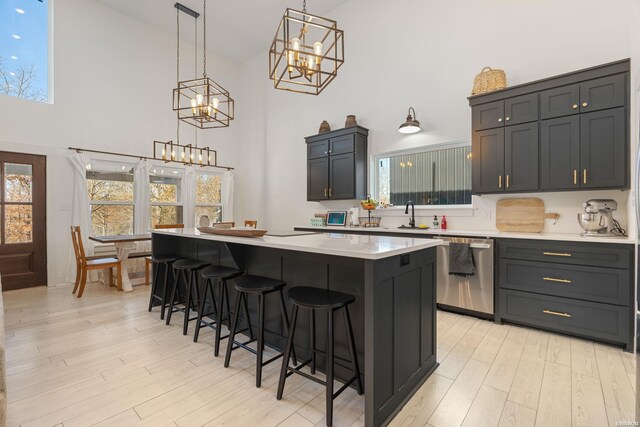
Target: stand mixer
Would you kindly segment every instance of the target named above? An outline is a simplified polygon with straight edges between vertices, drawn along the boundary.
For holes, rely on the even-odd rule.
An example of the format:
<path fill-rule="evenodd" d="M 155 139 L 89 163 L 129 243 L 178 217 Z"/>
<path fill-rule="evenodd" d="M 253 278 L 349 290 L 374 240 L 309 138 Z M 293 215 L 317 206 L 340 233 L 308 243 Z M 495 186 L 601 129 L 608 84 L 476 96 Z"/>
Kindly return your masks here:
<path fill-rule="evenodd" d="M 581 234 L 584 236 L 601 237 L 613 236 L 612 230 L 615 228 L 612 212 L 617 210 L 617 201 L 610 199 L 590 199 L 583 203 L 584 213 L 578 213 L 577 216 L 579 224 L 586 232 Z"/>

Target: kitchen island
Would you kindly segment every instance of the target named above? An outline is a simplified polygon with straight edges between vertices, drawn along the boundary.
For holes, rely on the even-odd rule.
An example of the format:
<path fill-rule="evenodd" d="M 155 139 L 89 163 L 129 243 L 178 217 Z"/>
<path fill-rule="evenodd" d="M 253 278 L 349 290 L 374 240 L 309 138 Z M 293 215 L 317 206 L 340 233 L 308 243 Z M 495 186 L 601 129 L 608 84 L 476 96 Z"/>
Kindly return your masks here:
<path fill-rule="evenodd" d="M 365 425 L 370 426 L 386 425 L 436 368 L 436 247 L 440 240 L 324 233 L 287 236 L 265 236 L 261 238 L 246 238 L 204 234 L 195 229 L 153 230 L 152 249 L 154 256 L 172 254 L 206 261 L 213 264 L 240 268 L 248 274 L 259 275 L 284 280 L 288 287 L 309 286 L 345 292 L 355 296 L 355 303 L 350 306 L 357 351 L 365 389 Z M 265 340 L 269 346 L 282 351 L 286 341 L 276 300 L 266 300 Z M 307 358 L 309 349 L 309 321 L 303 317 L 299 319 L 294 345 L 300 358 Z M 338 328 L 336 332 L 335 359 L 350 359 L 345 332 Z M 317 325 L 317 348 L 321 350 L 327 345 L 322 321 Z M 349 371 L 336 364 L 335 376 L 343 380 L 350 377 Z M 251 317 L 256 313 L 255 301 L 250 301 Z M 321 352 L 318 357 L 320 371 L 325 364 Z M 229 286 L 230 298 L 235 298 L 233 287 Z M 164 291 L 158 287 L 155 293 L 159 295 Z"/>

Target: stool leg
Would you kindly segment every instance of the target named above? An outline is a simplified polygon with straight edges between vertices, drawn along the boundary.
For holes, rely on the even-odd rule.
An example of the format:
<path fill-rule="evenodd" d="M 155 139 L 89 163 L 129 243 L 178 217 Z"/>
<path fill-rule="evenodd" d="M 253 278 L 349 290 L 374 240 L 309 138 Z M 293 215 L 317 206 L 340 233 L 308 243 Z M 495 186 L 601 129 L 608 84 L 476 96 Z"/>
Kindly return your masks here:
<path fill-rule="evenodd" d="M 243 291 L 241 294 L 243 298 L 243 304 L 245 312 L 247 325 L 248 325 L 249 332 L 251 341 L 255 341 L 255 338 L 251 324 L 250 316 L 248 307 L 247 296 Z"/>
<path fill-rule="evenodd" d="M 236 296 L 235 307 L 233 314 L 226 352 L 224 366 L 226 369 L 229 365 L 231 354 L 233 347 L 238 318 L 240 307 L 241 302 L 242 292 L 238 291 Z"/>
<path fill-rule="evenodd" d="M 316 368 L 316 338 L 315 315 L 315 310 L 311 308 L 310 313 L 310 329 L 311 327 L 310 336 L 311 362 L 311 374 L 315 374 Z"/>
<path fill-rule="evenodd" d="M 188 322 L 191 305 L 191 298 L 192 284 L 192 278 L 191 270 L 187 279 L 187 272 L 183 269 L 183 277 L 186 284 L 187 282 L 186 291 L 186 297 L 184 307 L 183 335 L 187 335 L 188 329 Z"/>
<path fill-rule="evenodd" d="M 282 290 L 279 290 L 280 305 L 284 328 L 284 332 L 288 335 L 289 331 L 289 321 L 285 304 Z M 297 366 L 297 361 L 295 353 L 295 348 L 292 348 L 292 354 L 293 364 Z"/>
<path fill-rule="evenodd" d="M 205 285 L 202 297 L 199 301 L 198 308 L 198 312 L 195 327 L 193 341 L 197 342 L 201 325 L 202 317 L 203 317 L 206 298 L 209 289 L 212 285 L 211 283 L 211 279 L 207 278 L 205 282 Z M 211 292 L 213 293 L 213 289 L 211 288 Z"/>
<path fill-rule="evenodd" d="M 214 356 L 218 358 L 221 338 L 222 313 L 222 309 L 225 297 L 226 289 L 226 279 L 222 279 L 218 281 L 220 289 L 220 297 L 217 304 L 216 311 L 216 326 L 214 348 Z M 227 310 L 227 316 L 229 316 L 229 310 Z M 228 308 L 228 301 L 227 306 Z"/>
<path fill-rule="evenodd" d="M 170 295 L 169 305 L 168 310 L 166 322 L 166 325 L 169 325 L 171 320 L 172 314 L 174 310 L 174 305 L 176 293 L 178 292 L 178 283 L 180 275 L 180 273 L 174 270 L 173 272 L 174 278 L 174 282 Z"/>
<path fill-rule="evenodd" d="M 261 387 L 262 365 L 263 360 L 264 344 L 263 340 L 264 338 L 264 306 L 265 294 L 258 294 L 258 326 L 257 349 L 256 374 L 256 387 L 259 388 Z"/>
<path fill-rule="evenodd" d="M 161 311 L 160 315 L 162 320 L 164 319 L 167 302 L 168 295 L 169 291 L 168 287 L 169 279 L 169 274 L 174 275 L 172 265 L 171 263 L 165 263 L 165 275 L 163 283 L 163 291 L 161 303 Z M 159 272 L 159 265 L 158 270 Z"/>
<path fill-rule="evenodd" d="M 153 275 L 153 271 L 152 274 L 153 278 L 152 283 L 152 285 L 149 303 L 148 312 L 151 312 L 153 307 L 154 300 L 154 296 L 157 289 L 158 281 L 158 274 Z M 151 264 L 151 269 L 153 269 L 155 265 Z"/>
<path fill-rule="evenodd" d="M 343 308 L 345 309 L 344 313 L 345 325 L 347 331 L 349 342 L 349 346 L 350 354 L 352 362 L 352 368 L 357 378 L 356 377 L 357 390 L 359 395 L 363 395 L 363 388 L 360 374 L 359 365 L 357 358 L 357 353 L 354 339 L 350 317 L 348 307 L 347 305 Z"/>
<path fill-rule="evenodd" d="M 327 350 L 326 373 L 326 425 L 331 427 L 333 416 L 333 399 L 334 377 L 334 336 L 333 313 L 332 309 L 327 312 Z"/>
<path fill-rule="evenodd" d="M 277 394 L 277 400 L 281 400 L 283 395 L 284 387 L 288 369 L 289 358 L 293 347 L 293 342 L 296 325 L 297 321 L 298 311 L 298 306 L 294 304 L 293 306 L 292 313 L 291 326 L 284 355 L 283 355 L 281 371 L 279 379 Z"/>

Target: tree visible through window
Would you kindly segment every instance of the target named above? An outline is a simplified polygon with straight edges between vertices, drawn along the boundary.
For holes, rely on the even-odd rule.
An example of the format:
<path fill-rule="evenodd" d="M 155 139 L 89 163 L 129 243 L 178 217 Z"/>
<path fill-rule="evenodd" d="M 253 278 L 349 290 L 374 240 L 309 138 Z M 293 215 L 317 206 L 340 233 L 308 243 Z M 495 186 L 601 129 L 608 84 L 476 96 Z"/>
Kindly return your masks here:
<path fill-rule="evenodd" d="M 91 210 L 92 232 L 94 236 L 125 234 L 134 234 L 134 185 L 133 168 L 129 165 L 100 165 L 100 170 L 87 170 L 87 184 Z"/>
<path fill-rule="evenodd" d="M 196 182 L 196 196 L 195 219 L 195 224 L 199 224 L 199 221 L 202 216 L 207 216 L 210 222 L 222 222 L 222 178 L 220 174 L 204 173 L 197 175 Z"/>
<path fill-rule="evenodd" d="M 35 101 L 48 102 L 48 65 L 49 25 L 48 12 L 49 4 L 48 0 L 1 0 L 0 5 L 0 94 L 12 96 Z"/>
<path fill-rule="evenodd" d="M 150 185 L 150 203 L 151 225 L 152 229 L 156 224 L 179 224 L 183 223 L 183 211 L 181 189 L 182 180 L 181 175 L 181 171 L 167 168 L 157 168 L 152 170 L 149 177 Z"/>

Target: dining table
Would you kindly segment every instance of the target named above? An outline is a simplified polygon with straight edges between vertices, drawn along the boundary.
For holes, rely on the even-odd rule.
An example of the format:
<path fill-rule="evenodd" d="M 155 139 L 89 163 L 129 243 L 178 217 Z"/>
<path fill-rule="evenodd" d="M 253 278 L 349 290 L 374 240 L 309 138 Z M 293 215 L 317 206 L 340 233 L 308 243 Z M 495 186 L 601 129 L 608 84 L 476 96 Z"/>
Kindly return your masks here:
<path fill-rule="evenodd" d="M 146 241 L 151 241 L 151 233 L 144 233 L 146 234 L 122 235 L 90 236 L 89 239 L 104 244 L 114 244 L 116 251 L 116 257 L 121 263 L 121 270 L 122 278 L 121 289 L 126 292 L 131 292 L 133 289 L 128 270 L 126 265 L 126 261 L 137 242 Z"/>

